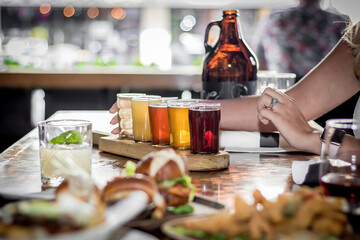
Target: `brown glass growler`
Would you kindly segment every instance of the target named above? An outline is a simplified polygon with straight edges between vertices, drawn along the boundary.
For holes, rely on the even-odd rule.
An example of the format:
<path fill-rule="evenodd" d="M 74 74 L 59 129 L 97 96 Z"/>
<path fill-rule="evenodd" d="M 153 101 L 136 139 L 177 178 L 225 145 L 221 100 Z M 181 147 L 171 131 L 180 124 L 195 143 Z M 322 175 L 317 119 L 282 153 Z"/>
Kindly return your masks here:
<path fill-rule="evenodd" d="M 245 41 L 242 35 L 238 10 L 225 10 L 223 13 L 223 20 L 221 21 L 212 22 L 207 26 L 206 30 L 204 43 L 206 52 L 203 64 L 202 81 L 202 86 L 201 99 L 221 99 L 236 98 L 248 95 L 256 94 L 258 61 L 257 58 Z M 215 25 L 220 28 L 220 35 L 218 40 L 214 47 L 210 46 L 208 43 L 209 30 Z"/>

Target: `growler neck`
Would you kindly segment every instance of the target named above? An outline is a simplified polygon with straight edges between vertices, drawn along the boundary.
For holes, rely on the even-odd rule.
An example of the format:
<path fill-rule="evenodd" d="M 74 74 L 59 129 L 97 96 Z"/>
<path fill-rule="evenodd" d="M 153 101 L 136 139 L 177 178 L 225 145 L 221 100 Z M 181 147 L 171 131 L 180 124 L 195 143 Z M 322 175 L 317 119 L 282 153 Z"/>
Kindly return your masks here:
<path fill-rule="evenodd" d="M 239 16 L 236 14 L 225 14 L 225 10 L 224 12 L 223 19 L 221 23 L 221 31 L 219 40 L 220 44 L 235 44 L 235 45 L 242 41 L 242 35 Z"/>

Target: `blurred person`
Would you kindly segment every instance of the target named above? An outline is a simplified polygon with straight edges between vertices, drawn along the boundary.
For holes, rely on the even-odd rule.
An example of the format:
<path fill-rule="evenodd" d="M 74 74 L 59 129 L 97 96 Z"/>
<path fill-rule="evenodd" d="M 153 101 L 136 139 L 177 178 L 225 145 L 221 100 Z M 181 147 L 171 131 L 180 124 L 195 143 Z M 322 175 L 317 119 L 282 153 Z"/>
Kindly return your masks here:
<path fill-rule="evenodd" d="M 222 103 L 221 112 L 222 110 L 221 127 L 223 129 L 249 131 L 257 131 L 266 132 L 278 130 L 283 138 L 291 145 L 298 150 L 320 154 L 321 144 L 320 133 L 313 130 L 307 122 L 324 114 L 342 103 L 355 94 L 360 91 L 360 22 L 353 27 L 350 27 L 345 37 L 341 39 L 329 54 L 301 80 L 291 88 L 284 93 L 270 88 L 266 89 L 261 96 L 247 96 L 247 97 L 216 101 Z M 355 118 L 360 120 L 360 100 L 358 100 L 354 116 Z M 109 111 L 116 114 L 117 108 L 115 103 Z M 119 122 L 117 114 L 110 123 L 115 124 Z M 112 133 L 117 134 L 119 128 L 115 128 Z M 355 142 L 355 147 L 360 148 L 360 143 Z M 276 99 L 275 103 L 271 104 Z"/>
<path fill-rule="evenodd" d="M 298 80 L 304 76 L 317 64 L 325 57 L 341 38 L 344 30 L 349 19 L 347 16 L 328 12 L 321 9 L 320 4 L 320 0 L 299 0 L 299 5 L 296 7 L 274 12 L 260 22 L 254 37 L 254 48 L 259 61 L 260 70 L 269 70 L 279 72 L 291 72 L 296 74 Z"/>
<path fill-rule="evenodd" d="M 341 38 L 347 22 L 349 21 L 349 17 L 341 14 L 327 11 L 321 9 L 320 4 L 321 0 L 299 0 L 299 5 L 296 7 L 274 12 L 260 22 L 253 43 L 255 51 L 259 59 L 259 65 L 261 70 L 268 70 L 280 72 L 291 72 L 296 74 L 296 81 L 302 78 L 325 57 Z M 358 96 L 356 96 L 347 101 L 341 106 L 328 113 L 315 121 L 324 127 L 326 119 L 337 117 L 352 117 L 352 111 L 356 104 Z"/>

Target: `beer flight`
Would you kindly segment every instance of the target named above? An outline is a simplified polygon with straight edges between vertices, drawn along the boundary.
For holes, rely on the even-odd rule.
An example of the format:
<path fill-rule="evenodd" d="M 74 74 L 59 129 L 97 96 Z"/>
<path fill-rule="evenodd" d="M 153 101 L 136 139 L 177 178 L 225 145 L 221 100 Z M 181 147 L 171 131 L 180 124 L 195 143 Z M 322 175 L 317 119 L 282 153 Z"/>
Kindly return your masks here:
<path fill-rule="evenodd" d="M 119 134 L 119 139 L 132 139 L 136 142 L 151 142 L 152 145 L 167 145 L 176 150 L 189 150 L 195 154 L 215 154 L 219 152 L 219 137 L 220 127 L 219 125 L 221 116 L 220 103 L 212 103 L 200 102 L 194 99 L 187 100 L 179 99 L 176 97 L 162 97 L 158 95 L 148 95 L 140 93 L 119 93 L 117 96 L 117 104 L 118 108 L 120 133 Z"/>

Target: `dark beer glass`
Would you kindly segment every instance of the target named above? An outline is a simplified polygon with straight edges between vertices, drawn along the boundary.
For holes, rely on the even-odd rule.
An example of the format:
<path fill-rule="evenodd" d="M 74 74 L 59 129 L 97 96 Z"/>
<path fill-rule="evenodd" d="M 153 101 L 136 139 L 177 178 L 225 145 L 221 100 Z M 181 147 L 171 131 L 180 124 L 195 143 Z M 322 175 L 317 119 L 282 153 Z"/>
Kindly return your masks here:
<path fill-rule="evenodd" d="M 210 154 L 215 154 L 219 152 L 219 135 L 220 129 L 219 125 L 221 116 L 220 103 L 198 103 L 200 104 L 195 104 L 190 107 L 189 112 L 190 136 L 191 153 Z"/>

